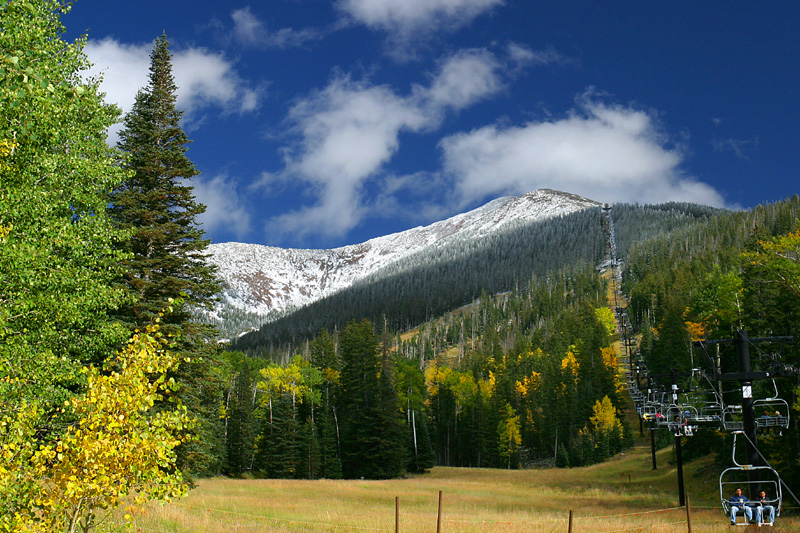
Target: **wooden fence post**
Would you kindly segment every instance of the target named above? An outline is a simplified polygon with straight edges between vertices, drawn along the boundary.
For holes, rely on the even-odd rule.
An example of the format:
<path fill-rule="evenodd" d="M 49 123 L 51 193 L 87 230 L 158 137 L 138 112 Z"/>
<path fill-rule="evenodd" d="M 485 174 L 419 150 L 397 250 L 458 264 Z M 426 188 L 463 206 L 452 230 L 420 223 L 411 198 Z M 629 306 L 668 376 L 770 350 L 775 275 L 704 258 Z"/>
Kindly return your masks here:
<path fill-rule="evenodd" d="M 568 533 L 572 533 L 573 516 L 573 512 L 571 509 L 569 512 L 568 532 Z"/>
<path fill-rule="evenodd" d="M 437 533 L 441 533 L 441 525 L 442 503 L 442 492 L 440 489 L 439 493 L 438 502 L 437 527 L 437 530 L 436 528 Z"/>
<path fill-rule="evenodd" d="M 687 519 L 688 533 L 692 533 L 691 517 L 690 508 L 690 503 L 689 496 L 687 493 L 686 498 L 686 509 Z"/>

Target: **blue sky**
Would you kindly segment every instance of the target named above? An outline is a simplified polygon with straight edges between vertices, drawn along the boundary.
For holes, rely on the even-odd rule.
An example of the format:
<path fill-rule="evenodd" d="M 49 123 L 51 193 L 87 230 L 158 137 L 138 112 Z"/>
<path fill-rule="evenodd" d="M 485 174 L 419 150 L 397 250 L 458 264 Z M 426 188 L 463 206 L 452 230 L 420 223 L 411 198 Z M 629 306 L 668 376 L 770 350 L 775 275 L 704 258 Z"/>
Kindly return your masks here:
<path fill-rule="evenodd" d="M 63 19 L 69 39 L 88 34 L 87 54 L 103 77 L 107 99 L 128 111 L 138 88 L 145 85 L 152 41 L 164 31 L 170 42 L 184 128 L 193 141 L 187 153 L 202 173 L 194 181 L 198 199 L 209 206 L 201 222 L 212 242 L 239 241 L 285 247 L 333 248 L 440 220 L 499 197 L 549 187 L 608 202 L 692 201 L 721 207 L 744 208 L 798 194 L 800 146 L 800 2 L 630 2 L 499 0 L 271 0 L 264 2 L 186 0 L 118 2 L 78 0 Z"/>

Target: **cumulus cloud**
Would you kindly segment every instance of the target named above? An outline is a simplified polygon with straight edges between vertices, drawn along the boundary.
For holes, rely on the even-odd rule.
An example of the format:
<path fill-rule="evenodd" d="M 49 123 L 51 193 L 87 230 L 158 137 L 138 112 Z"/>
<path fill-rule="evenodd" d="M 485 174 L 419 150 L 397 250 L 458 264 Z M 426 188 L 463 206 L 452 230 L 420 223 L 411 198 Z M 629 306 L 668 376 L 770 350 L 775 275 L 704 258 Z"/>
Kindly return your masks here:
<path fill-rule="evenodd" d="M 355 82 L 343 76 L 334 80 L 325 89 L 297 102 L 290 112 L 289 119 L 302 138 L 298 145 L 286 154 L 286 172 L 311 183 L 320 200 L 316 205 L 283 216 L 274 221 L 272 227 L 300 235 L 317 232 L 327 235 L 342 235 L 357 224 L 363 215 L 361 203 L 361 191 L 364 181 L 378 171 L 398 149 L 400 131 L 417 131 L 427 126 L 430 120 L 413 100 L 398 95 L 386 86 L 372 86 L 364 82 Z"/>
<path fill-rule="evenodd" d="M 578 108 L 562 119 L 528 123 L 522 126 L 486 126 L 470 132 L 450 136 L 439 142 L 443 155 L 443 170 L 452 182 L 461 206 L 498 194 L 521 194 L 538 188 L 547 187 L 576 193 L 599 201 L 614 202 L 645 202 L 688 201 L 723 207 L 724 202 L 719 193 L 711 187 L 685 175 L 680 168 L 684 155 L 679 148 L 670 147 L 653 115 L 642 110 L 619 105 L 607 105 L 586 96 L 580 100 Z"/>
<path fill-rule="evenodd" d="M 501 90 L 503 86 L 503 81 L 500 75 L 501 65 L 499 60 L 490 51 L 483 49 L 461 50 L 441 63 L 439 72 L 435 77 L 430 87 L 422 90 L 426 97 L 434 107 L 450 107 L 456 110 L 465 108 Z"/>
<path fill-rule="evenodd" d="M 202 225 L 204 230 L 210 232 L 222 227 L 240 239 L 244 238 L 251 229 L 250 216 L 245 207 L 246 202 L 239 194 L 235 181 L 230 179 L 226 176 L 221 175 L 208 180 L 197 177 L 191 181 L 197 201 L 207 206 L 206 211 L 197 218 Z"/>
<path fill-rule="evenodd" d="M 496 93 L 504 86 L 501 61 L 486 50 L 473 49 L 459 52 L 441 61 L 428 86 L 415 85 L 408 95 L 402 95 L 387 86 L 373 85 L 366 81 L 354 81 L 346 76 L 338 76 L 325 88 L 297 101 L 289 112 L 288 121 L 299 140 L 285 151 L 285 169 L 281 177 L 285 179 L 298 179 L 308 183 L 317 199 L 315 204 L 272 220 L 268 230 L 288 232 L 297 235 L 316 233 L 332 236 L 341 236 L 358 224 L 371 208 L 364 205 L 363 188 L 368 181 L 382 177 L 383 168 L 399 148 L 401 133 L 428 130 L 437 127 L 447 110 L 459 110 Z M 261 185 L 267 186 L 278 178 L 274 174 L 268 174 Z M 379 202 L 383 205 L 391 202 L 385 197 Z"/>
<path fill-rule="evenodd" d="M 107 37 L 101 40 L 89 40 L 85 47 L 85 51 L 93 66 L 86 74 L 91 75 L 103 74 L 101 89 L 107 94 L 107 100 L 118 105 L 126 112 L 132 107 L 138 90 L 146 84 L 152 47 L 152 43 L 138 45 L 121 43 L 111 37 Z"/>
<path fill-rule="evenodd" d="M 283 28 L 273 32 L 269 31 L 266 25 L 254 14 L 253 14 L 249 6 L 241 9 L 234 10 L 231 15 L 234 24 L 232 35 L 236 42 L 244 46 L 259 49 L 281 49 L 299 47 L 309 42 L 321 39 L 324 33 L 312 28 L 296 30 L 292 28 Z"/>
<path fill-rule="evenodd" d="M 172 49 L 173 74 L 178 88 L 176 105 L 186 113 L 186 119 L 197 122 L 204 111 L 211 107 L 219 108 L 224 112 L 249 112 L 257 108 L 260 94 L 258 90 L 250 87 L 237 73 L 232 62 L 220 54 L 202 48 Z M 86 44 L 85 52 L 94 65 L 86 75 L 103 74 L 101 89 L 107 94 L 107 101 L 117 104 L 126 112 L 130 110 L 134 102 L 137 91 L 147 85 L 152 43 L 136 44 L 121 43 L 110 36 L 100 40 L 91 40 Z M 116 130 L 110 133 L 110 142 L 116 142 Z"/>
<path fill-rule="evenodd" d="M 254 111 L 258 103 L 258 92 L 248 87 L 235 70 L 232 63 L 221 54 L 211 52 L 200 47 L 177 51 L 173 57 L 173 62 L 175 81 L 178 86 L 178 94 L 177 105 L 191 115 L 201 109 L 212 106 L 221 107 L 224 111 L 242 113 Z"/>
<path fill-rule="evenodd" d="M 372 29 L 387 32 L 393 45 L 390 49 L 397 55 L 412 54 L 415 42 L 438 31 L 451 31 L 467 24 L 480 15 L 505 2 L 501 0 L 340 0 L 336 3 L 339 9 L 355 22 L 363 24 Z"/>

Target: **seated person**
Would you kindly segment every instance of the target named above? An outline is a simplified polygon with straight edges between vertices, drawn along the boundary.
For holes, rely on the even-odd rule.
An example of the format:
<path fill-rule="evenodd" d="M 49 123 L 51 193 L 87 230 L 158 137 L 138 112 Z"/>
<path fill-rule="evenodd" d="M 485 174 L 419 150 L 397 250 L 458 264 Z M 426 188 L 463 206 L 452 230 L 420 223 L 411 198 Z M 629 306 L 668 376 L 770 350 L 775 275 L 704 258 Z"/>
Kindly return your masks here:
<path fill-rule="evenodd" d="M 730 499 L 730 515 L 731 525 L 736 524 L 736 516 L 738 512 L 744 512 L 747 521 L 753 521 L 753 509 L 747 505 L 748 499 L 747 497 L 743 495 L 741 488 L 737 488 L 734 495 Z"/>
<path fill-rule="evenodd" d="M 762 490 L 759 496 L 759 508 L 758 506 L 756 520 L 760 523 L 768 523 L 771 527 L 774 523 L 775 513 L 775 508 L 772 504 L 772 501 L 768 499 L 766 492 Z"/>

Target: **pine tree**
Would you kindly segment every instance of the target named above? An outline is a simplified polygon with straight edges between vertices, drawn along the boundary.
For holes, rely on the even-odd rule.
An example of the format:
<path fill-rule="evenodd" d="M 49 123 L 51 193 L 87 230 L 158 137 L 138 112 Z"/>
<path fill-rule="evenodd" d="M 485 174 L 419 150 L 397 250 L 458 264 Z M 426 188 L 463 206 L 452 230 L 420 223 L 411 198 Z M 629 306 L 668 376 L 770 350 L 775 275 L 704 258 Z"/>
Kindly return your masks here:
<path fill-rule="evenodd" d="M 349 323 L 340 335 L 340 351 L 342 359 L 341 383 L 342 387 L 338 410 L 342 415 L 342 470 L 345 477 L 350 478 L 365 477 L 370 479 L 395 477 L 401 473 L 405 459 L 404 451 L 405 441 L 400 408 L 396 390 L 389 376 L 388 360 L 382 369 L 378 359 L 378 345 L 372 325 L 368 320 Z"/>
<path fill-rule="evenodd" d="M 128 310 L 131 321 L 137 323 L 146 322 L 161 309 L 167 299 L 185 293 L 187 305 L 208 305 L 219 289 L 214 267 L 204 261 L 208 243 L 195 219 L 205 211 L 205 206 L 197 202 L 187 181 L 200 173 L 186 156 L 188 140 L 180 125 L 183 113 L 175 107 L 177 97 L 166 35 L 157 38 L 151 57 L 149 86 L 138 92 L 132 110 L 126 115 L 118 147 L 127 155 L 123 166 L 134 174 L 112 193 L 110 213 L 122 227 L 133 232 L 127 250 L 133 253 L 133 258 L 125 263 L 128 273 L 128 285 L 140 298 Z M 185 311 L 179 319 L 185 322 L 189 318 Z"/>
<path fill-rule="evenodd" d="M 253 412 L 253 383 L 247 361 L 241 361 L 236 369 L 234 383 L 227 415 L 226 448 L 226 461 L 225 468 L 227 474 L 234 475 L 244 473 L 250 469 L 253 457 L 256 422 Z"/>
<path fill-rule="evenodd" d="M 185 361 L 175 377 L 182 386 L 179 394 L 192 413 L 200 420 L 197 438 L 181 449 L 183 467 L 196 472 L 214 472 L 219 468 L 224 451 L 217 417 L 218 401 L 223 386 L 215 371 L 219 355 L 212 340 L 215 334 L 213 327 L 192 322 L 191 307 L 209 306 L 219 289 L 214 267 L 206 262 L 204 252 L 209 244 L 195 219 L 205 211 L 205 206 L 197 202 L 188 181 L 199 173 L 186 155 L 188 140 L 179 123 L 183 113 L 176 108 L 177 88 L 174 82 L 167 38 L 164 34 L 156 40 L 152 54 L 148 87 L 139 91 L 131 111 L 126 115 L 118 146 L 125 155 L 123 166 L 131 176 L 111 193 L 109 211 L 120 227 L 130 232 L 131 238 L 122 248 L 133 256 L 124 263 L 127 285 L 136 298 L 135 303 L 122 309 L 122 318 L 133 326 L 148 322 L 163 307 L 168 298 L 183 296 L 184 306 L 166 319 L 165 332 L 176 336 L 177 350 L 184 355 Z"/>

